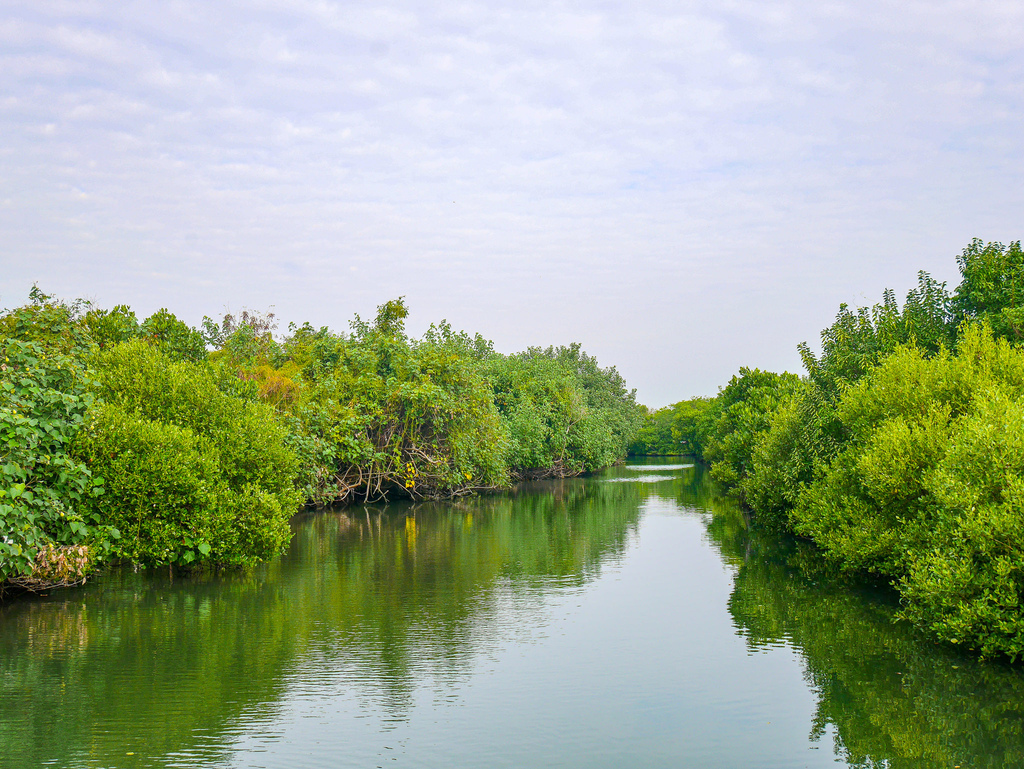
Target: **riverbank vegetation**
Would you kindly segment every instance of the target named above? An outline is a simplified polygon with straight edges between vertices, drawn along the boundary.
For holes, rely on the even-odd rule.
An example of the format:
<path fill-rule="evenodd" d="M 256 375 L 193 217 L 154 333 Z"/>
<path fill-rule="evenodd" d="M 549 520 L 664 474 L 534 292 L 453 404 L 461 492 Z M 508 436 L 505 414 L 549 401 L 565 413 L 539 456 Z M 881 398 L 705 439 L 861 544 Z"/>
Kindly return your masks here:
<path fill-rule="evenodd" d="M 246 564 L 278 553 L 290 537 L 288 521 L 300 507 L 392 498 L 435 499 L 507 487 L 517 479 L 575 476 L 620 461 L 640 424 L 643 412 L 615 368 L 603 368 L 577 345 L 531 349 L 514 355 L 498 354 L 489 341 L 435 324 L 418 340 L 405 332 L 407 310 L 402 299 L 384 303 L 371 323 L 356 317 L 348 333 L 295 324 L 278 337 L 274 316 L 245 312 L 192 328 L 164 309 L 141 321 L 127 305 L 105 310 L 83 302 L 66 302 L 33 289 L 28 304 L 0 314 L 0 584 L 36 588 L 77 583 L 100 564 L 116 560 L 142 565 Z"/>
<path fill-rule="evenodd" d="M 871 576 L 892 584 L 901 596 L 902 616 L 934 638 L 990 655 L 1024 658 L 1024 338 L 1024 254 L 1018 241 L 1008 246 L 974 240 L 958 258 L 962 281 L 952 293 L 923 272 L 901 307 L 891 290 L 873 307 L 852 309 L 843 304 L 833 324 L 822 332 L 820 355 L 800 345 L 806 372 L 803 377 L 742 369 L 711 401 L 700 401 L 701 414 L 692 422 L 690 443 L 709 465 L 711 476 L 742 499 L 759 525 L 790 531 L 813 541 L 825 557 L 844 572 Z M 641 437 L 656 429 L 657 420 L 649 416 Z M 670 412 L 692 408 L 692 401 L 670 407 Z"/>

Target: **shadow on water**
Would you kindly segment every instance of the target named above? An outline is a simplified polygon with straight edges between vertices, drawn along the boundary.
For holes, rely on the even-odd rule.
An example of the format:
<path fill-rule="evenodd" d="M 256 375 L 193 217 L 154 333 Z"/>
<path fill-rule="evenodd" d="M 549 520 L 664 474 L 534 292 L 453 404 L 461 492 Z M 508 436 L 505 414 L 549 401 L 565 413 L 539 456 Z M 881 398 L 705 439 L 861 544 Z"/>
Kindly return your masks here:
<path fill-rule="evenodd" d="M 513 494 L 449 503 L 356 508 L 305 515 L 295 520 L 295 536 L 286 556 L 253 570 L 170 578 L 165 574 L 110 573 L 81 589 L 0 606 L 0 754 L 3 766 L 174 766 L 186 754 L 208 763 L 226 763 L 235 722 L 271 718 L 286 694 L 354 670 L 361 681 L 376 681 L 382 709 L 400 718 L 418 677 L 427 672 L 442 679 L 461 676 L 488 637 L 487 626 L 516 619 L 502 616 L 500 596 L 513 592 L 539 602 L 552 591 L 584 585 L 624 551 L 639 518 L 642 496 L 631 486 L 570 480 L 525 486 Z M 319 681 L 303 680 L 314 669 Z"/>

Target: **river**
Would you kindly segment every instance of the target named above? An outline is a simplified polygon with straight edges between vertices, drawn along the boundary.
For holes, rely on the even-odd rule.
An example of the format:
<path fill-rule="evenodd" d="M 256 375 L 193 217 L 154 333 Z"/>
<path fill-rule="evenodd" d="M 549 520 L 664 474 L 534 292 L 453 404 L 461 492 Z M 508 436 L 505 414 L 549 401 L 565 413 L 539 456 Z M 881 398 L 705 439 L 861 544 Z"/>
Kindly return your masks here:
<path fill-rule="evenodd" d="M 1019 667 L 977 660 L 923 640 L 893 618 L 898 608 L 888 590 L 850 583 L 829 572 L 811 548 L 789 538 L 751 531 L 734 503 L 716 497 L 698 465 L 660 460 L 614 468 L 596 477 L 525 485 L 514 493 L 442 503 L 359 507 L 300 515 L 294 522 L 295 537 L 286 555 L 253 570 L 181 575 L 120 570 L 99 576 L 84 587 L 0 605 L 0 767 L 683 767 L 1024 767 L 1024 675 Z"/>

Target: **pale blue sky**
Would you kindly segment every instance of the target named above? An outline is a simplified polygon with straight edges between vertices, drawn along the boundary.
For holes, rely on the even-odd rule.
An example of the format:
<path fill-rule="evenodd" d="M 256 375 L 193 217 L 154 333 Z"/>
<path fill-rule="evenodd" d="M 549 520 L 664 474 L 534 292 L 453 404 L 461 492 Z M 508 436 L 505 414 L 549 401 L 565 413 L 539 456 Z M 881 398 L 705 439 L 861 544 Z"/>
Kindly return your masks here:
<path fill-rule="evenodd" d="M 164 305 L 191 324 L 225 309 L 273 307 L 281 319 L 345 328 L 349 319 L 401 294 L 407 297 L 414 334 L 436 319 L 489 337 L 501 351 L 578 340 L 605 365 L 616 365 L 649 406 L 714 392 L 742 365 L 799 371 L 796 343 L 816 340 L 842 301 L 868 304 L 890 286 L 902 297 L 922 268 L 956 285 L 955 255 L 972 239 L 1015 241 L 1024 233 L 1024 3 L 1016 2 L 575 2 L 192 2 L 58 2 L 5 0 L 0 15 L 0 307 L 20 304 L 34 280 L 47 292 L 131 305 L 143 316 Z"/>

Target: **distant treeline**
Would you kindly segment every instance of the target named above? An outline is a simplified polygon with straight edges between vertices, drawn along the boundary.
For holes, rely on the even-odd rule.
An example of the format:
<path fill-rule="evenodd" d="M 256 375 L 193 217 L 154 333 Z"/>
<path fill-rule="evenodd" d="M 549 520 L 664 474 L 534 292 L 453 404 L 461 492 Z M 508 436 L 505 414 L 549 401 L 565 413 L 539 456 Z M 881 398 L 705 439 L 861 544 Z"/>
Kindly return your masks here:
<path fill-rule="evenodd" d="M 902 596 L 902 616 L 935 638 L 991 655 L 1024 658 L 1024 320 L 1024 254 L 1018 241 L 1007 246 L 974 240 L 958 258 L 962 281 L 952 293 L 923 271 L 901 307 L 890 290 L 879 304 L 854 310 L 843 304 L 833 324 L 822 332 L 820 356 L 800 345 L 806 376 L 741 369 L 714 399 L 692 399 L 650 414 L 633 451 L 690 449 L 708 462 L 712 476 L 743 499 L 758 524 L 785 529 L 814 541 L 825 556 L 847 571 L 876 575 L 892 583 Z"/>
<path fill-rule="evenodd" d="M 401 299 L 382 304 L 373 323 L 356 317 L 348 334 L 302 324 L 275 338 L 275 317 L 247 312 L 192 328 L 164 309 L 140 322 L 127 305 L 102 310 L 84 302 L 65 302 L 32 289 L 29 304 L 0 314 L 0 584 L 34 587 L 75 583 L 100 564 L 118 559 L 146 566 L 195 563 L 244 564 L 276 554 L 290 538 L 288 520 L 303 504 L 320 505 L 393 497 L 442 498 L 505 487 L 518 478 L 575 476 L 621 460 L 644 414 L 615 368 L 603 368 L 576 345 L 498 355 L 484 338 L 455 332 L 443 322 L 414 340 L 405 333 L 406 307 Z"/>

